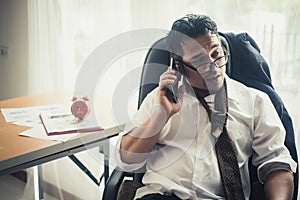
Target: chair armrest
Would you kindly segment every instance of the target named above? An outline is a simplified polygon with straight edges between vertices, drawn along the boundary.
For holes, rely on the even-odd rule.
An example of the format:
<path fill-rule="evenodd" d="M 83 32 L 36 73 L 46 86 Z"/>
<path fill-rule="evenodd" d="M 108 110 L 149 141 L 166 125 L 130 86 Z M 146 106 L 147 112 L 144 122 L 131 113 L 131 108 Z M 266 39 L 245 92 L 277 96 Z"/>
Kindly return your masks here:
<path fill-rule="evenodd" d="M 103 194 L 102 200 L 113 200 L 117 199 L 118 192 L 121 184 L 122 184 L 123 180 L 127 173 L 116 168 L 115 168 L 109 178 L 105 185 L 104 191 Z"/>

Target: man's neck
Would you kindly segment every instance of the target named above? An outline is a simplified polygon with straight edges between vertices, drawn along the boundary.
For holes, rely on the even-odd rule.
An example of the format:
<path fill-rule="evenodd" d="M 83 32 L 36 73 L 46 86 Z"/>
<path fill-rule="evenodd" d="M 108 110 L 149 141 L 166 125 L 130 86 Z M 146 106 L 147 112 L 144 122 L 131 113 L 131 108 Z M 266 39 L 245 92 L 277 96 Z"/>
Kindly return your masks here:
<path fill-rule="evenodd" d="M 204 98 L 208 96 L 209 95 L 210 95 L 209 91 L 204 89 L 198 89 L 200 88 L 193 87 L 193 89 L 196 95 L 201 97 Z"/>
<path fill-rule="evenodd" d="M 196 87 L 192 87 L 195 93 L 199 98 L 199 96 L 203 98 L 204 98 L 210 95 L 218 93 L 221 89 L 223 86 L 224 88 L 224 83 L 222 86 L 218 91 L 211 93 L 212 92 L 206 89 L 201 89 Z"/>

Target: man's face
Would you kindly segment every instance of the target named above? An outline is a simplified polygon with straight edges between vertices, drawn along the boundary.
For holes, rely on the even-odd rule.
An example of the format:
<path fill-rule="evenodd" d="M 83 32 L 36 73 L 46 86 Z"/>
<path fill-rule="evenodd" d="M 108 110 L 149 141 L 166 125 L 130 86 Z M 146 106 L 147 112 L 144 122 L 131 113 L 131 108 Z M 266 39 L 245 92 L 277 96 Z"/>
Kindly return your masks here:
<path fill-rule="evenodd" d="M 224 81 L 225 73 L 225 66 L 220 68 L 213 64 L 208 64 L 225 55 L 221 45 L 218 35 L 208 33 L 197 37 L 199 38 L 185 40 L 183 46 L 183 56 L 182 58 L 185 64 L 183 64 L 185 69 L 185 75 L 190 84 L 194 87 L 201 89 L 207 90 L 211 93 L 217 92 L 222 86 Z M 225 61 L 222 58 L 217 62 L 221 62 Z M 196 71 L 190 68 L 192 67 L 197 69 Z"/>

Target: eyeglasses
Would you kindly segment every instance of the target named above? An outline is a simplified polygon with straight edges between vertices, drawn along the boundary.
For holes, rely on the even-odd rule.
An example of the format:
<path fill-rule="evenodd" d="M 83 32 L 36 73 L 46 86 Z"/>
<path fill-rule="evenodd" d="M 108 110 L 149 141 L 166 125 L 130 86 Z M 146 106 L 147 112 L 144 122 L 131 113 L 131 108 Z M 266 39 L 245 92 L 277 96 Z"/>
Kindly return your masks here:
<path fill-rule="evenodd" d="M 192 65 L 187 63 L 182 60 L 180 61 L 189 68 L 195 71 L 196 71 L 201 74 L 208 72 L 211 66 L 213 65 L 218 68 L 222 68 L 223 66 L 227 64 L 229 56 L 229 54 L 226 54 L 226 55 L 219 57 L 216 59 L 214 61 L 201 64 L 196 67 L 192 66 Z"/>

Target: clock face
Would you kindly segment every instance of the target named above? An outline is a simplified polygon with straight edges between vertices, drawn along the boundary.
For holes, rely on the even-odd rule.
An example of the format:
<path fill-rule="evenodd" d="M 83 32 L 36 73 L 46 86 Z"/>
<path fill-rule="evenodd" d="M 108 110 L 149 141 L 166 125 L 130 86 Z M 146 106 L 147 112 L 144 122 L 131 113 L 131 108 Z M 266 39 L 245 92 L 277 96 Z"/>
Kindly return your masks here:
<path fill-rule="evenodd" d="M 89 110 L 89 108 L 86 102 L 82 100 L 76 100 L 78 101 L 74 101 L 71 106 L 71 111 L 73 115 L 77 118 L 82 119 L 88 114 Z"/>

